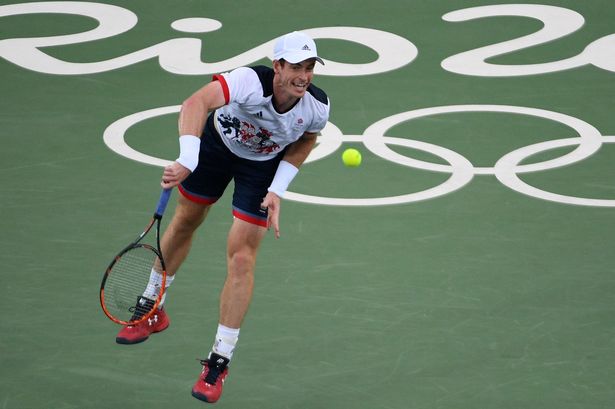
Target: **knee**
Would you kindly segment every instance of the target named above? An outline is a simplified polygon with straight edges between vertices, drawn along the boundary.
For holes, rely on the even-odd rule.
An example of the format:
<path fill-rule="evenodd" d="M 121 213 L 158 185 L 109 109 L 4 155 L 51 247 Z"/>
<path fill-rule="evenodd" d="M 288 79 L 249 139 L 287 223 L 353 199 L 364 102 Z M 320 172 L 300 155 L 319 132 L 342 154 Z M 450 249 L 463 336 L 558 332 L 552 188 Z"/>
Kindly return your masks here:
<path fill-rule="evenodd" d="M 232 252 L 228 256 L 228 272 L 230 277 L 237 280 L 252 279 L 256 257 L 254 253 L 249 250 L 243 249 Z"/>

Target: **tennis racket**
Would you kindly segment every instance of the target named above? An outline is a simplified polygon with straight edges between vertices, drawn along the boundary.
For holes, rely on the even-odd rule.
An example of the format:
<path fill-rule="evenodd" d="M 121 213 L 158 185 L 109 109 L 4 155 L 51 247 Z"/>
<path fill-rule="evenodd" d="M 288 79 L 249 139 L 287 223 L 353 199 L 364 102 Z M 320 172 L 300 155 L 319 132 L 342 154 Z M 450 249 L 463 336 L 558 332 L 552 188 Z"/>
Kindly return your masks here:
<path fill-rule="evenodd" d="M 166 269 L 160 246 L 160 228 L 162 216 L 167 206 L 171 193 L 171 189 L 163 189 L 155 212 L 151 220 L 143 232 L 136 239 L 117 254 L 111 262 L 105 272 L 100 287 L 100 304 L 106 316 L 116 323 L 124 325 L 135 325 L 149 318 L 159 305 L 165 290 L 166 274 Z M 155 247 L 142 241 L 156 224 Z M 157 274 L 157 282 L 154 289 L 150 283 L 150 275 L 155 274 L 154 270 Z"/>

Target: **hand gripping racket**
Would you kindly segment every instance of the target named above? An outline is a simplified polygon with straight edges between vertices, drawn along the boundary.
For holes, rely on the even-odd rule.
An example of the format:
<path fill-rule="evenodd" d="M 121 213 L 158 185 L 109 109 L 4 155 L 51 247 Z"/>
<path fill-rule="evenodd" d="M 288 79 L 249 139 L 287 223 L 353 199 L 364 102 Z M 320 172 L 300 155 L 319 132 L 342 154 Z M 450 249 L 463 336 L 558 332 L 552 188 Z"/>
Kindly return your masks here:
<path fill-rule="evenodd" d="M 149 318 L 159 305 L 165 290 L 166 274 L 166 269 L 160 247 L 160 228 L 162 216 L 167 206 L 171 193 L 171 189 L 163 189 L 155 212 L 150 222 L 138 238 L 118 253 L 109 265 L 104 274 L 100 289 L 100 303 L 105 314 L 114 322 L 124 325 L 135 325 Z M 156 226 L 155 247 L 142 242 L 155 224 Z M 150 283 L 150 276 L 157 274 L 157 281 L 154 289 Z"/>

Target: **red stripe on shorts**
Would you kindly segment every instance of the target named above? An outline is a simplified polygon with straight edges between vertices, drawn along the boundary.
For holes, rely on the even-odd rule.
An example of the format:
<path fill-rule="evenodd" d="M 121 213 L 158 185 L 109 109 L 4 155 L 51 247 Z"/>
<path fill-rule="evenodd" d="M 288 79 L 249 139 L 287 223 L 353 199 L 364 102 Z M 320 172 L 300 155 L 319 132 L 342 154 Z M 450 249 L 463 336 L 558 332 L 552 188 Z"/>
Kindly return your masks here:
<path fill-rule="evenodd" d="M 265 218 L 259 218 L 243 212 L 235 208 L 234 208 L 232 212 L 235 217 L 241 220 L 245 221 L 249 223 L 263 227 L 267 228 L 267 219 Z"/>
<path fill-rule="evenodd" d="M 215 203 L 218 199 L 219 198 L 214 198 L 196 195 L 186 190 L 180 185 L 178 185 L 178 189 L 181 194 L 189 200 L 196 203 L 210 205 Z"/>

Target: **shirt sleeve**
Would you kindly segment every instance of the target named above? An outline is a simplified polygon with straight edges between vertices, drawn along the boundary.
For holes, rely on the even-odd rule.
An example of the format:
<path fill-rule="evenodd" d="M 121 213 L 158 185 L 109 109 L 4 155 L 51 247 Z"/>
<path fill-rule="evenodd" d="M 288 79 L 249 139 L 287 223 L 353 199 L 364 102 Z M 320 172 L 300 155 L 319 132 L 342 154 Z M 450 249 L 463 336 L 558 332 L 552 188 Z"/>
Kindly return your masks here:
<path fill-rule="evenodd" d="M 312 133 L 317 133 L 321 131 L 326 125 L 329 117 L 330 107 L 330 102 L 327 97 L 327 104 L 316 103 L 314 109 L 314 117 L 312 122 L 310 126 L 306 131 Z"/>
<path fill-rule="evenodd" d="M 214 75 L 213 79 L 220 82 L 224 92 L 226 103 L 249 104 L 256 104 L 262 99 L 263 91 L 261 84 L 256 73 L 251 69 L 247 67 L 240 67 L 232 71 L 225 73 Z"/>

